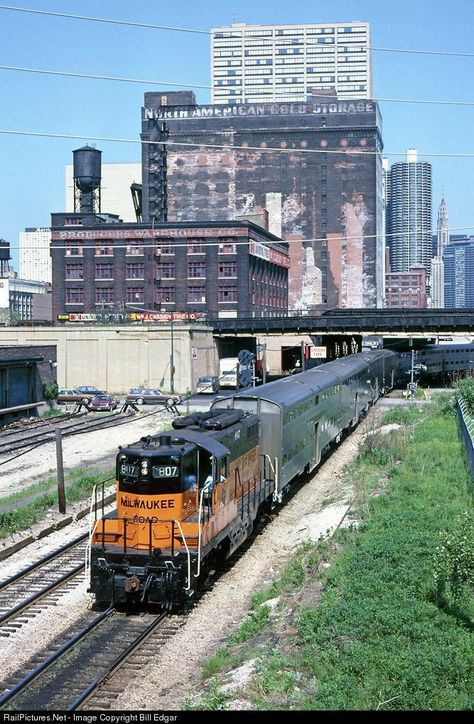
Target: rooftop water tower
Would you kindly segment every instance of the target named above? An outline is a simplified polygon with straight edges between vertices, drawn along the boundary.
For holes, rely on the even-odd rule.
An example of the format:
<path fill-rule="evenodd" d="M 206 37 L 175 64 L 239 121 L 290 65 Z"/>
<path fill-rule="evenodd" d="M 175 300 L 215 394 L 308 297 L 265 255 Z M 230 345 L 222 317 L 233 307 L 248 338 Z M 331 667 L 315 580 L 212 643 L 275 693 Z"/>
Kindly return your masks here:
<path fill-rule="evenodd" d="M 101 209 L 100 194 L 101 172 L 101 151 L 87 145 L 79 149 L 73 151 L 74 203 L 74 211 L 77 213 L 100 213 Z"/>

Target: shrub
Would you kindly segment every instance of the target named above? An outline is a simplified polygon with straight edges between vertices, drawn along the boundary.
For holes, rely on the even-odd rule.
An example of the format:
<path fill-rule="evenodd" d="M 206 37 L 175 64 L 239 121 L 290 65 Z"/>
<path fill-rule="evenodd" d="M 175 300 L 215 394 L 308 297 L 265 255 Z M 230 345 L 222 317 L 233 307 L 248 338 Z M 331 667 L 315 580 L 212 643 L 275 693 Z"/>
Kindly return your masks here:
<path fill-rule="evenodd" d="M 461 396 L 465 402 L 470 413 L 474 415 L 474 379 L 468 378 L 459 381 L 456 385 L 455 390 L 456 398 L 457 396 L 458 400 Z"/>
<path fill-rule="evenodd" d="M 445 531 L 440 535 L 441 541 L 437 549 L 433 573 L 438 597 L 441 603 L 447 602 L 459 606 L 463 594 L 467 588 L 474 586 L 474 524 L 471 513 L 465 512 L 457 521 L 450 532 Z"/>
<path fill-rule="evenodd" d="M 43 397 L 47 402 L 50 408 L 52 407 L 52 403 L 57 397 L 59 390 L 57 383 L 51 383 L 43 382 L 42 387 L 42 391 Z"/>

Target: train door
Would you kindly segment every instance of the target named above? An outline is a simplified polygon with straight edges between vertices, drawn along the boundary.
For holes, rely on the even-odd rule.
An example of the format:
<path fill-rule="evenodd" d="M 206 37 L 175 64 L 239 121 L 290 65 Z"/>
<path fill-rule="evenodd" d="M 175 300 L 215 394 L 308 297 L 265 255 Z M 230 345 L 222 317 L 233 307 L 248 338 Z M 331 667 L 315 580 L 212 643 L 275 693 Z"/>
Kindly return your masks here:
<path fill-rule="evenodd" d="M 320 420 L 313 422 L 308 423 L 313 426 L 313 432 L 314 436 L 313 445 L 313 453 L 310 460 L 309 469 L 310 473 L 316 466 L 320 460 L 320 447 L 319 432 Z"/>
<path fill-rule="evenodd" d="M 357 423 L 359 415 L 359 393 L 360 392 L 356 391 L 355 396 L 355 402 L 353 424 L 354 425 Z"/>

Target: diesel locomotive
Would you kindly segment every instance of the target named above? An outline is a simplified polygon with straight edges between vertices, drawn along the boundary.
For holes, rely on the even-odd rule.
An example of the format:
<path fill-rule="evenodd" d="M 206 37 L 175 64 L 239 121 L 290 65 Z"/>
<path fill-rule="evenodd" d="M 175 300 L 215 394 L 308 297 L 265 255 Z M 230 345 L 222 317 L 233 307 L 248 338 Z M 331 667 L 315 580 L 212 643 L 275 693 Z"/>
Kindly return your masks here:
<path fill-rule="evenodd" d="M 104 514 L 103 504 L 96 499 L 89 547 L 90 589 L 99 605 L 151 603 L 167 608 L 178 607 L 195 593 L 200 581 L 209 571 L 233 553 L 251 533 L 260 515 L 283 501 L 291 483 L 302 473 L 314 470 L 330 443 L 339 441 L 343 432 L 355 425 L 378 397 L 394 386 L 398 376 L 398 354 L 387 350 L 377 350 L 348 356 L 287 378 L 242 391 L 214 401 L 209 412 L 192 414 L 173 420 L 173 431 L 145 437 L 134 443 L 120 448 L 116 458 L 116 507 L 112 514 Z"/>

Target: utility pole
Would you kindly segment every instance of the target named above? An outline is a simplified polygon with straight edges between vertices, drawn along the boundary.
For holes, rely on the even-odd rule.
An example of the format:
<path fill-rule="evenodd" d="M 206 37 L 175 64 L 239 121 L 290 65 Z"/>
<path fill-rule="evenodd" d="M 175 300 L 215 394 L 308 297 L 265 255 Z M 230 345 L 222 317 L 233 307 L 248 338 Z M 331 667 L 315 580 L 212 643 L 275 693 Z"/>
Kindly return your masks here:
<path fill-rule="evenodd" d="M 174 360 L 174 314 L 172 309 L 171 312 L 171 339 L 170 362 L 170 381 L 171 393 L 175 393 L 174 382 L 175 375 Z"/>

